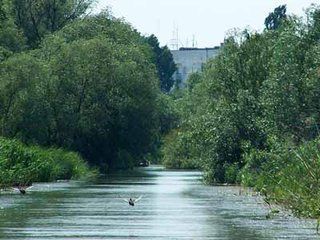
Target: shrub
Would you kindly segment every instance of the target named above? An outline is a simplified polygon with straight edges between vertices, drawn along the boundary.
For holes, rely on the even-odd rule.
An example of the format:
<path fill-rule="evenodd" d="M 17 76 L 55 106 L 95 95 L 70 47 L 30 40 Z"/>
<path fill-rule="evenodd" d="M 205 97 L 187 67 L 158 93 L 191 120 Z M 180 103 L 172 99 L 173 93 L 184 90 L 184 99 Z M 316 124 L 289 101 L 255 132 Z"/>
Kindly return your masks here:
<path fill-rule="evenodd" d="M 88 166 L 78 153 L 73 152 L 69 152 L 62 149 L 56 149 L 54 148 L 46 149 L 36 146 L 27 146 L 16 140 L 9 140 L 4 138 L 0 138 L 0 187 L 4 187 L 14 185 L 28 185 L 34 182 L 42 182 L 53 181 L 59 179 L 79 179 L 88 176 L 94 172 L 91 173 Z"/>

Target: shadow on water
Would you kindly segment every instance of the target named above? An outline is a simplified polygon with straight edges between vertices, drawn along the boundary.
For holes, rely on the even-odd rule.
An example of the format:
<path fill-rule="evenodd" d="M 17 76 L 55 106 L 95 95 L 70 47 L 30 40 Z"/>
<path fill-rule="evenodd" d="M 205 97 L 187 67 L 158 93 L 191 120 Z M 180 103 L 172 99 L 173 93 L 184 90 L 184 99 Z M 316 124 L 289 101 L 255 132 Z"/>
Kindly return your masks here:
<path fill-rule="evenodd" d="M 269 220 L 265 218 L 268 210 L 263 204 L 262 199 L 246 195 L 238 196 L 239 187 L 213 186 L 204 186 L 201 182 L 201 173 L 193 171 L 166 171 L 160 167 L 149 167 L 127 172 L 120 172 L 106 177 L 93 184 L 83 184 L 75 182 L 57 183 L 36 185 L 33 191 L 24 196 L 17 194 L 0 194 L 0 206 L 4 207 L 0 212 L 0 239 L 7 239 L 167 239 L 293 239 L 316 239 L 313 222 L 299 220 L 285 215 Z M 130 207 L 122 198 L 143 196 L 142 200 L 134 207 Z"/>

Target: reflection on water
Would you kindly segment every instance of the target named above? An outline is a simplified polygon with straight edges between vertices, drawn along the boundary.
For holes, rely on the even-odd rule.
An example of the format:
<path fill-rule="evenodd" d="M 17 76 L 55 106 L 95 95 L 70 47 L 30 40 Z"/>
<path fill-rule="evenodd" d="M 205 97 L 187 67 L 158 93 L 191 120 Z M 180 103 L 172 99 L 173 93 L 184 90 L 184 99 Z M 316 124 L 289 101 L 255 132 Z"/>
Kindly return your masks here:
<path fill-rule="evenodd" d="M 48 184 L 39 184 L 34 187 L 32 192 L 26 195 L 2 193 L 0 199 L 0 225 L 0 239 L 128 239 L 288 239 L 316 239 L 314 221 L 302 221 L 284 214 L 277 216 L 268 221 L 265 216 L 269 212 L 260 198 L 249 195 L 238 195 L 239 187 L 213 186 L 203 186 L 200 181 L 201 177 L 200 172 L 174 171 L 165 171 L 160 167 L 149 167 L 130 174 L 120 174 L 109 177 L 95 184 L 86 185 L 76 182 Z M 137 197 L 144 195 L 135 207 L 130 207 L 122 198 Z"/>

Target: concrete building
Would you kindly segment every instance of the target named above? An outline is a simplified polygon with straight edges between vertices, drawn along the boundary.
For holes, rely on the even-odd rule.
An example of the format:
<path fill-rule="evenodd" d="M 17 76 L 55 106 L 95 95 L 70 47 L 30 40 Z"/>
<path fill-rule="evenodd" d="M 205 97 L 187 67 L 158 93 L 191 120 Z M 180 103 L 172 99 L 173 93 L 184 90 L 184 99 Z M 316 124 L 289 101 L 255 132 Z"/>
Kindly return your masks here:
<path fill-rule="evenodd" d="M 201 71 L 204 63 L 210 59 L 216 57 L 219 53 L 221 47 L 215 47 L 213 48 L 181 48 L 178 50 L 172 50 L 171 52 L 173 56 L 175 62 L 177 66 L 177 70 L 173 76 L 174 80 L 179 83 L 179 87 L 184 87 L 189 76 L 191 74 L 198 71 Z"/>

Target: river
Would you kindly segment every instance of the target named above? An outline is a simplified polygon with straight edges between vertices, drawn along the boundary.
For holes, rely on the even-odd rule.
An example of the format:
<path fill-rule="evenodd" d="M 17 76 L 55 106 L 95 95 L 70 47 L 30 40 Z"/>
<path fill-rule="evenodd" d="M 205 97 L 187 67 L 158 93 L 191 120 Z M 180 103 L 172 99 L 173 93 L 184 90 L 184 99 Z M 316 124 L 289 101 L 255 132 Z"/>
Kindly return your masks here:
<path fill-rule="evenodd" d="M 298 219 L 283 211 L 267 220 L 266 216 L 269 210 L 260 197 L 239 187 L 221 186 L 206 186 L 201 183 L 201 173 L 193 171 L 167 171 L 160 167 L 155 166 L 136 170 L 132 172 L 113 175 L 94 184 L 89 184 L 78 182 L 63 182 L 43 184 L 37 184 L 25 195 L 4 192 L 0 194 L 0 239 L 36 239 L 40 240 L 65 239 L 151 239 L 250 239 L 317 239 L 315 221 Z M 133 207 L 129 206 L 122 198 L 137 197 L 142 196 L 141 200 Z"/>

